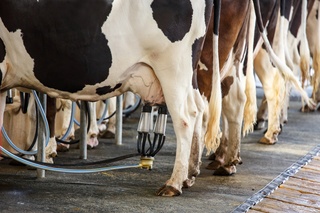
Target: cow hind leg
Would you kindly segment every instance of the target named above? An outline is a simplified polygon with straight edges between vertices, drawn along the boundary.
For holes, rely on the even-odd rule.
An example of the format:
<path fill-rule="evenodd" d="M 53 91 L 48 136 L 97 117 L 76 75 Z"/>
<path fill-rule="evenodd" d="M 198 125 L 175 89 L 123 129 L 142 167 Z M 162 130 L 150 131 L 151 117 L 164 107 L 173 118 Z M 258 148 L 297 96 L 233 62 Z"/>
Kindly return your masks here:
<path fill-rule="evenodd" d="M 184 181 L 183 187 L 188 188 L 192 186 L 195 182 L 195 178 L 200 174 L 201 159 L 204 147 L 204 140 L 203 136 L 205 135 L 205 132 L 207 124 L 208 114 L 208 110 L 203 110 L 202 103 L 201 97 L 199 97 L 196 93 L 195 95 L 197 100 L 196 101 L 197 106 L 201 109 L 197 108 L 199 112 L 197 116 L 193 135 L 191 149 L 189 161 L 188 178 L 188 179 Z M 206 100 L 205 99 L 206 104 L 208 104 Z"/>
<path fill-rule="evenodd" d="M 254 129 L 257 130 L 261 130 L 265 128 L 268 117 L 268 114 L 267 101 L 265 96 L 263 96 L 263 97 L 260 104 L 257 114 L 257 121 L 255 125 L 254 124 Z"/>
<path fill-rule="evenodd" d="M 206 169 L 212 170 L 216 170 L 220 168 L 224 163 L 226 152 L 227 154 L 228 144 L 227 134 L 228 130 L 228 124 L 227 119 L 225 115 L 223 109 L 221 118 L 222 122 L 222 135 L 219 146 L 215 152 L 210 155 L 209 160 L 213 160 L 206 166 Z"/>
<path fill-rule="evenodd" d="M 241 164 L 242 162 L 239 153 L 240 153 L 241 131 L 242 124 L 243 120 L 243 115 L 246 98 L 243 85 L 241 83 L 240 78 L 234 77 L 234 83 L 232 84 L 228 95 L 223 98 L 222 106 L 223 112 L 225 119 L 223 119 L 224 124 L 223 127 L 224 128 L 223 132 L 224 136 L 223 135 L 221 146 L 216 155 L 216 163 L 217 161 L 222 165 L 215 169 L 214 175 L 231 175 L 236 173 L 236 165 Z"/>
<path fill-rule="evenodd" d="M 267 102 L 268 110 L 268 128 L 263 138 L 261 138 L 259 142 L 265 144 L 274 144 L 278 141 L 277 137 L 281 130 L 280 127 L 280 118 L 281 110 L 283 107 L 283 102 L 285 91 L 285 84 L 284 80 L 275 67 L 269 62 L 267 54 L 265 50 L 260 50 L 255 60 L 255 69 L 258 76 L 262 83 Z"/>
<path fill-rule="evenodd" d="M 198 137 L 199 129 L 199 122 L 197 122 L 197 118 L 203 114 L 203 108 L 198 107 L 195 100 L 199 98 L 194 96 L 200 96 L 200 92 L 196 91 L 190 87 L 187 91 L 187 97 L 182 95 L 185 90 L 175 87 L 174 90 L 181 95 L 177 96 L 171 92 L 173 88 L 164 87 L 163 91 L 165 95 L 166 103 L 172 119 L 175 133 L 177 140 L 176 157 L 172 175 L 170 179 L 166 182 L 164 186 L 159 189 L 156 194 L 162 196 L 175 196 L 181 194 L 183 185 L 191 186 L 191 183 L 187 184 L 189 180 L 188 176 L 189 166 L 189 160 L 191 152 L 191 147 L 192 139 L 196 139 L 193 137 Z M 198 167 L 196 162 L 195 167 Z M 171 85 L 175 85 L 173 82 Z M 194 134 L 195 128 L 196 130 Z"/>

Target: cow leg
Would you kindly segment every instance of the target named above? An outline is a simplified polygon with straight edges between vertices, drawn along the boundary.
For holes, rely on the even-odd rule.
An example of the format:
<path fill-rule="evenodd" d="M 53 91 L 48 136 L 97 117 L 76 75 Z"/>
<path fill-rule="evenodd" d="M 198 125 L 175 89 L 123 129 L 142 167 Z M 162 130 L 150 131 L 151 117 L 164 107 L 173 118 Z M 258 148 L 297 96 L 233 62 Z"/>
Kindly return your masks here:
<path fill-rule="evenodd" d="M 191 187 L 195 182 L 195 177 L 197 177 L 200 173 L 201 159 L 204 147 L 204 143 L 203 137 L 206 133 L 202 130 L 206 130 L 208 115 L 208 110 L 205 110 L 202 114 L 201 109 L 196 119 L 195 127 L 192 140 L 191 151 L 189 160 L 188 179 L 184 182 L 183 187 L 187 188 Z M 199 103 L 200 105 L 202 100 L 196 100 L 197 102 L 197 106 Z"/>
<path fill-rule="evenodd" d="M 163 187 L 158 190 L 157 195 L 166 196 L 174 196 L 182 194 L 182 187 L 184 182 L 188 181 L 189 158 L 191 153 L 191 146 L 192 140 L 194 135 L 199 134 L 199 123 L 201 122 L 196 122 L 198 117 L 202 116 L 204 108 L 203 102 L 198 104 L 194 101 L 201 99 L 199 91 L 191 88 L 177 88 L 175 83 L 176 79 L 172 82 L 168 82 L 170 78 L 166 78 L 166 83 L 167 87 L 163 87 L 163 92 L 165 96 L 166 103 L 172 119 L 173 125 L 177 140 L 176 157 L 172 175 L 170 179 L 166 183 Z M 187 94 L 187 96 L 182 95 L 183 94 Z M 173 85 L 171 87 L 167 85 Z M 175 95 L 180 93 L 181 95 Z M 178 78 L 181 80 L 182 78 Z M 171 91 L 175 91 L 174 93 Z"/>
<path fill-rule="evenodd" d="M 224 113 L 224 110 L 222 110 L 222 114 L 221 118 L 222 122 L 222 135 L 219 146 L 215 152 L 210 156 L 209 160 L 212 160 L 212 162 L 207 165 L 206 169 L 212 170 L 216 170 L 218 169 L 225 164 L 225 155 L 227 154 L 228 146 L 228 138 L 227 140 L 228 134 L 228 123 L 227 118 Z"/>
<path fill-rule="evenodd" d="M 135 94 L 129 91 L 125 93 L 124 96 L 125 97 L 124 100 L 124 107 L 125 109 L 129 108 L 135 104 Z"/>
<path fill-rule="evenodd" d="M 4 110 L 5 112 L 6 100 L 7 92 L 1 92 L 0 95 L 0 126 L 1 130 L 3 126 Z M 1 147 L 2 145 L 2 134 L 1 132 L 0 145 Z M 0 156 L 1 156 L 1 152 L 0 151 Z M 1 157 L 0 158 L 1 161 Z"/>
<path fill-rule="evenodd" d="M 213 173 L 216 175 L 231 175 L 236 173 L 236 165 L 241 163 L 241 159 L 239 155 L 240 151 L 241 134 L 241 130 L 243 119 L 244 107 L 246 102 L 245 85 L 242 84 L 243 76 L 237 77 L 235 73 L 235 67 L 233 67 L 233 72 L 235 75 L 228 77 L 234 79 L 232 84 L 230 84 L 230 88 L 229 92 L 224 96 L 222 101 L 223 125 L 223 134 L 221 146 L 218 151 L 216 155 L 216 160 L 222 165 Z M 222 90 L 224 91 L 224 86 L 222 86 Z"/>
<path fill-rule="evenodd" d="M 87 147 L 90 149 L 95 147 L 98 146 L 99 142 L 97 138 L 97 137 L 99 133 L 99 129 L 97 124 L 96 107 L 96 102 L 88 102 L 89 108 L 88 114 L 89 112 L 90 114 L 90 125 L 89 130 L 87 136 Z"/>
<path fill-rule="evenodd" d="M 98 134 L 99 134 L 99 130 L 97 122 L 96 103 L 97 102 L 87 102 L 87 106 L 88 114 L 90 120 L 87 122 L 90 122 L 89 129 L 87 133 L 86 144 L 87 142 L 87 148 L 90 149 L 94 148 L 94 147 L 98 146 L 99 142 L 97 138 Z M 78 121 L 80 120 L 80 110 L 77 110 L 75 116 Z M 77 128 L 75 132 L 75 133 L 78 137 L 79 139 L 80 133 L 80 128 Z"/>
<path fill-rule="evenodd" d="M 116 126 L 116 117 L 115 115 L 113 116 L 108 120 L 106 136 L 109 138 L 115 138 Z M 114 113 L 116 110 L 116 97 L 112 97 L 114 98 L 110 98 L 109 107 L 109 114 Z"/>
<path fill-rule="evenodd" d="M 281 113 L 280 122 L 280 127 L 283 127 L 288 121 L 288 111 L 289 107 L 290 99 L 289 91 L 291 90 L 291 86 L 289 82 L 286 82 L 286 91 L 288 91 L 287 95 L 285 95 L 285 97 Z"/>
<path fill-rule="evenodd" d="M 57 110 L 55 118 L 55 136 L 61 139 L 64 136 L 68 129 L 70 124 L 70 120 L 72 115 L 72 101 L 66 99 L 62 99 L 58 98 L 57 100 L 56 98 L 56 108 Z M 58 143 L 57 146 L 57 151 L 60 152 L 65 152 L 69 150 L 70 144 Z M 68 135 L 66 141 L 70 141 L 75 139 L 74 132 L 74 126 L 72 122 L 70 129 L 71 128 Z"/>
<path fill-rule="evenodd" d="M 46 162 L 54 163 L 52 158 L 57 156 L 57 143 L 55 137 L 55 125 L 56 107 L 56 99 L 48 96 L 47 99 L 47 112 L 46 114 L 48 122 L 50 133 L 50 137 L 49 142 L 45 150 L 46 156 Z"/>
<path fill-rule="evenodd" d="M 264 128 L 265 128 L 266 122 L 268 118 L 268 114 L 267 101 L 265 96 L 263 96 L 263 97 L 260 104 L 257 114 L 257 122 L 254 127 L 255 130 L 260 130 Z"/>
<path fill-rule="evenodd" d="M 268 129 L 264 136 L 260 141 L 261 143 L 268 144 L 273 144 L 277 142 L 277 137 L 281 130 L 280 127 L 280 116 L 281 110 L 283 106 L 283 102 L 285 90 L 285 84 L 283 79 L 275 67 L 273 67 L 269 60 L 267 53 L 264 49 L 261 49 L 254 60 L 254 64 L 256 72 L 263 86 L 264 92 L 266 97 L 268 109 Z"/>
<path fill-rule="evenodd" d="M 116 123 L 116 115 L 112 116 L 106 121 L 102 124 L 100 125 L 105 125 L 104 131 L 101 131 L 99 130 L 100 134 L 99 132 L 101 138 L 113 138 L 115 137 Z M 116 111 L 116 97 L 113 97 L 108 99 L 108 108 L 107 117 L 109 116 Z M 101 129 L 103 128 L 101 127 L 98 128 Z"/>

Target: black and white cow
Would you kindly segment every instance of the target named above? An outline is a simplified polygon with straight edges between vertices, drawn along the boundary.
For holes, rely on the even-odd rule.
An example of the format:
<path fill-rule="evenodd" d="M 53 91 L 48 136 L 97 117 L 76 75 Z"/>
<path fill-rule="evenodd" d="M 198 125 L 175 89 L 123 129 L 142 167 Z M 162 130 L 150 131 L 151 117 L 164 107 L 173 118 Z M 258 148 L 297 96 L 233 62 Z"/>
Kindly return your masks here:
<path fill-rule="evenodd" d="M 165 184 L 156 194 L 166 196 L 172 196 L 181 194 L 183 186 L 189 186 L 193 184 L 193 179 L 198 173 L 199 164 L 189 168 L 188 158 L 200 149 L 191 149 L 191 144 L 198 146 L 202 140 L 202 122 L 205 104 L 197 88 L 193 87 L 192 83 L 195 66 L 197 62 L 202 43 L 213 6 L 211 0 L 146 0 L 142 1 L 130 0 L 68 0 L 64 1 L 48 0 L 0 0 L 0 50 L 1 88 L 0 126 L 2 126 L 5 102 L 6 90 L 15 87 L 31 88 L 45 93 L 52 97 L 57 97 L 75 100 L 83 100 L 94 101 L 104 99 L 121 94 L 129 90 L 139 94 L 146 104 L 166 104 L 172 118 L 177 140 L 176 158 L 171 178 Z M 211 92 L 221 95 L 219 84 Z M 218 109 L 215 115 L 220 116 L 221 103 L 217 102 Z M 214 127 L 209 130 L 217 132 Z"/>

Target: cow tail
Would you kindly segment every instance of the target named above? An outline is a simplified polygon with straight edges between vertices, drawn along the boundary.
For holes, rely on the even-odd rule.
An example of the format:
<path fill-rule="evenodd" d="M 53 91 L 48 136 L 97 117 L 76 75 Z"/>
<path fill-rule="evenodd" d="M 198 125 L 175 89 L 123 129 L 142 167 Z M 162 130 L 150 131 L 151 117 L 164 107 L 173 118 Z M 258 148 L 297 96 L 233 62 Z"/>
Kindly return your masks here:
<path fill-rule="evenodd" d="M 305 81 L 308 80 L 309 80 L 310 56 L 310 51 L 308 42 L 306 34 L 306 29 L 307 9 L 307 0 L 303 0 L 302 3 L 301 21 L 301 25 L 300 29 L 301 35 L 300 56 L 300 64 L 302 88 L 304 88 Z"/>
<path fill-rule="evenodd" d="M 287 65 L 282 61 L 280 59 L 275 53 L 272 48 L 266 34 L 266 32 L 263 26 L 262 21 L 260 10 L 260 7 L 259 0 L 253 0 L 254 4 L 255 11 L 257 19 L 257 23 L 260 34 L 263 40 L 271 60 L 278 68 L 278 69 L 281 73 L 285 79 L 287 81 L 291 82 L 294 86 L 300 93 L 302 97 L 310 108 L 315 108 L 315 104 L 313 100 L 309 98 L 307 93 L 301 86 L 299 82 L 296 78 L 293 73 Z"/>
<path fill-rule="evenodd" d="M 220 17 L 220 8 L 221 10 L 220 0 L 214 0 L 214 21 L 213 44 L 213 67 L 212 82 L 211 97 L 209 103 L 209 118 L 207 127 L 207 131 L 205 137 L 205 143 L 207 151 L 207 154 L 211 154 L 209 153 L 216 150 L 220 143 L 220 122 L 222 103 L 221 85 L 220 78 L 219 56 L 218 53 L 218 36 Z"/>
<path fill-rule="evenodd" d="M 317 35 L 316 46 L 312 48 L 314 48 L 313 59 L 313 63 L 314 75 L 312 79 L 312 84 L 313 88 L 312 97 L 315 101 L 318 101 L 316 97 L 316 93 L 317 93 L 320 80 L 320 20 L 318 17 L 317 22 L 317 26 L 313 26 L 317 29 L 316 37 Z M 317 11 L 318 9 L 318 15 L 320 12 L 320 1 L 317 2 L 318 6 Z"/>
<path fill-rule="evenodd" d="M 243 129 L 243 136 L 251 132 L 253 132 L 254 126 L 256 122 L 257 107 L 256 96 L 256 88 L 253 70 L 253 60 L 254 38 L 255 22 L 256 20 L 254 10 L 252 2 L 250 4 L 250 14 L 247 38 L 248 46 L 247 51 L 247 55 L 246 78 L 246 89 L 245 87 L 246 101 L 244 111 L 244 117 L 243 115 L 244 120 Z"/>

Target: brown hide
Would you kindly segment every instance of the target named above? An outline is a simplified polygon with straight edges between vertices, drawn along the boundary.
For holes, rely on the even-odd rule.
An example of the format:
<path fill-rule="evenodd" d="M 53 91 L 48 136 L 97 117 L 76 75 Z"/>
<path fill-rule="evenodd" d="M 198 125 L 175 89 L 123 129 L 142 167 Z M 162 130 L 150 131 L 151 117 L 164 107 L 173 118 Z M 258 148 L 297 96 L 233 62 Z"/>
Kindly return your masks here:
<path fill-rule="evenodd" d="M 221 5 L 221 13 L 219 35 L 219 55 L 220 71 L 227 58 L 229 53 L 232 48 L 236 42 L 239 33 L 241 29 L 247 13 L 249 6 L 249 1 L 247 0 L 236 1 L 228 0 L 222 0 Z M 203 94 L 209 99 L 210 99 L 212 72 L 213 67 L 212 62 L 213 55 L 212 48 L 213 24 L 213 16 L 212 16 L 206 37 L 203 49 L 201 56 L 201 62 L 206 65 L 208 70 L 206 71 L 198 69 L 197 76 L 198 80 L 198 84 L 201 94 Z"/>
<path fill-rule="evenodd" d="M 259 0 L 261 8 L 263 8 L 261 11 L 261 15 L 264 27 L 268 22 L 268 25 L 266 29 L 268 33 L 267 35 L 270 42 L 270 44 L 272 44 L 276 27 L 277 23 L 277 17 L 279 16 L 275 15 L 278 13 L 280 6 L 280 1 L 272 0 Z M 260 33 L 258 29 L 258 27 L 256 27 L 255 34 L 254 46 L 256 46 L 258 41 L 260 37 Z"/>

